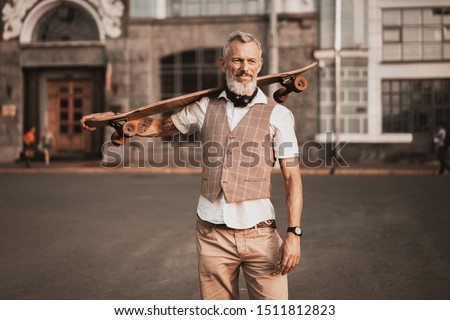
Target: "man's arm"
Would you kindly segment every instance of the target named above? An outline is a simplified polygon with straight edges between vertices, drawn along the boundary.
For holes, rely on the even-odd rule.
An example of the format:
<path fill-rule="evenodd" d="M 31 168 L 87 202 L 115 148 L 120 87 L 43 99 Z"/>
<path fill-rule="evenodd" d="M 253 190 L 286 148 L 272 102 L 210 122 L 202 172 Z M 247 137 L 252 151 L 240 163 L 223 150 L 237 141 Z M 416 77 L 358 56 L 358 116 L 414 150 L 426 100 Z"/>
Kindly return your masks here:
<path fill-rule="evenodd" d="M 301 216 L 303 204 L 302 188 L 302 184 L 299 165 L 299 158 L 294 158 L 280 159 L 281 170 L 284 178 L 286 194 L 286 203 L 288 212 L 288 227 L 300 226 Z M 300 237 L 291 232 L 287 232 L 279 253 L 279 268 L 277 273 L 284 275 L 295 269 L 298 264 L 299 264 L 301 252 L 300 247 Z"/>
<path fill-rule="evenodd" d="M 170 136 L 171 136 L 179 132 L 179 131 L 174 124 L 171 116 L 161 119 L 153 119 L 153 121 L 151 124 L 148 132 L 151 133 L 147 136 L 149 137 Z"/>
<path fill-rule="evenodd" d="M 153 119 L 148 131 L 151 134 L 147 135 L 150 137 L 169 136 L 170 136 L 175 134 L 179 132 L 179 131 L 174 124 L 171 116 L 161 119 Z M 85 120 L 84 117 L 80 121 L 82 126 L 85 130 L 92 131 L 96 130 L 96 128 L 94 127 L 90 127 L 85 124 Z"/>

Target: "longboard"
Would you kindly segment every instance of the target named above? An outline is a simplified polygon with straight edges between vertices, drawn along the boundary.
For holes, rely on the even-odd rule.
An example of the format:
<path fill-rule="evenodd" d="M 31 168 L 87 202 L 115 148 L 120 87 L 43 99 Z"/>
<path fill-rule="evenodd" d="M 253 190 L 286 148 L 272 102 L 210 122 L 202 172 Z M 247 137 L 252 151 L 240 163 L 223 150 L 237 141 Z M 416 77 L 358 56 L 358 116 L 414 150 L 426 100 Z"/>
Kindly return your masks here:
<path fill-rule="evenodd" d="M 116 131 L 111 138 L 113 142 L 119 144 L 124 143 L 117 139 L 124 136 L 130 137 L 135 135 L 142 136 L 146 136 L 145 132 L 148 126 L 145 123 L 152 123 L 144 118 L 182 107 L 192 103 L 204 97 L 213 96 L 221 92 L 225 88 L 221 87 L 216 87 L 156 102 L 125 113 L 116 113 L 112 112 L 96 113 L 84 116 L 81 120 L 81 124 L 93 128 L 108 126 L 114 127 Z M 261 76 L 257 78 L 257 86 L 261 87 L 276 83 L 278 83 L 283 86 L 274 93 L 274 100 L 280 103 L 287 101 L 288 97 L 291 92 L 303 92 L 308 86 L 307 80 L 300 76 L 300 75 L 316 66 L 318 62 L 314 62 L 302 68 L 286 72 L 269 75 Z"/>

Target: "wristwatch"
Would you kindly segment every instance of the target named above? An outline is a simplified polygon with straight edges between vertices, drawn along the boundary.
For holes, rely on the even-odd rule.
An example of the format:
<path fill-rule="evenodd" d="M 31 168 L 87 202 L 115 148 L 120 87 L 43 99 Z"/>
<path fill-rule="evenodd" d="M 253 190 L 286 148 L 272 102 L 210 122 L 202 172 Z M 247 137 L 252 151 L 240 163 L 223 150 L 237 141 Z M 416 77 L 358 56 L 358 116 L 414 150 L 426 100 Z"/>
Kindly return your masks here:
<path fill-rule="evenodd" d="M 287 232 L 291 232 L 300 237 L 301 237 L 303 232 L 301 228 L 298 226 L 296 227 L 289 227 L 287 228 Z"/>

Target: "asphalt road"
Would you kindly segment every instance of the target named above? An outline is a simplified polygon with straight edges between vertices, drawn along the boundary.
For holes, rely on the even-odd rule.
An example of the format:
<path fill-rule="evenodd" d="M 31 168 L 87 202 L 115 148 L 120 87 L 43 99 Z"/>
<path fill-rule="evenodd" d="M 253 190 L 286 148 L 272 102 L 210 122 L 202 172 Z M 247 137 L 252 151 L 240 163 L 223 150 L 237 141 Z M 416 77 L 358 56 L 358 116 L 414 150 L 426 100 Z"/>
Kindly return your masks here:
<path fill-rule="evenodd" d="M 199 299 L 196 268 L 196 252 L 194 236 L 199 180 L 199 175 L 111 174 L 2 174 L 0 188 L 0 299 Z M 302 224 L 305 233 L 302 239 L 302 264 L 290 276 L 290 299 L 450 299 L 450 177 L 424 176 L 307 176 L 303 178 L 305 203 Z M 286 225 L 282 176 L 276 175 L 273 179 L 273 201 L 278 213 L 279 232 L 283 235 Z M 243 282 L 241 288 L 242 297 L 247 298 Z"/>

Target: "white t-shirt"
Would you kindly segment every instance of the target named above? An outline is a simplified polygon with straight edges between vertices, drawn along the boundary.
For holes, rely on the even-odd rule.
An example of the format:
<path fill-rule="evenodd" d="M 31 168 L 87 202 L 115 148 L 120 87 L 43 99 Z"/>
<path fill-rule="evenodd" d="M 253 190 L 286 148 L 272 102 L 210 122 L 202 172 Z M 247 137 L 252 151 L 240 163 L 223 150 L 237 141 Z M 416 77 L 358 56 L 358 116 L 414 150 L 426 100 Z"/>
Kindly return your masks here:
<path fill-rule="evenodd" d="M 275 219 L 275 211 L 270 199 L 265 199 L 249 200 L 236 203 L 227 203 L 224 196 L 222 191 L 218 198 L 212 203 L 200 194 L 197 210 L 198 215 L 201 219 L 212 223 L 219 224 L 225 223 L 228 227 L 236 229 L 244 229 L 249 228 L 264 220 Z M 294 118 L 291 112 L 284 106 L 277 104 L 272 111 L 269 123 L 269 132 L 274 143 L 275 158 L 289 158 L 298 157 L 298 147 L 294 127 Z M 173 123 L 180 132 L 184 134 L 197 131 L 201 131 L 205 118 L 206 111 L 209 103 L 210 98 L 207 97 L 187 106 L 172 116 Z M 232 102 L 228 100 L 225 91 L 220 94 L 219 99 L 224 97 L 227 101 L 226 109 L 227 117 L 232 131 L 253 105 L 260 103 L 267 104 L 267 96 L 258 88 L 258 93 L 249 105 L 243 108 L 235 108 Z"/>
<path fill-rule="evenodd" d="M 445 145 L 446 131 L 444 128 L 440 128 L 435 136 L 434 141 L 435 142 L 437 147 L 441 147 Z"/>

